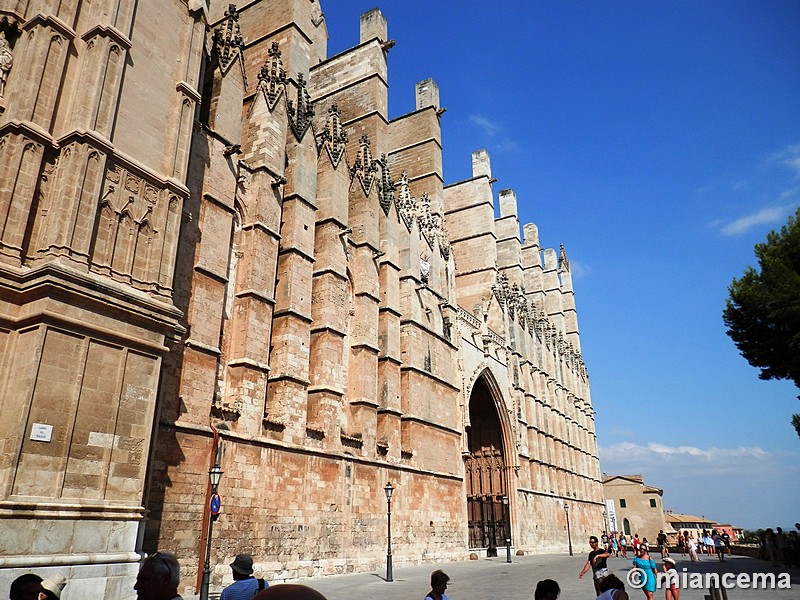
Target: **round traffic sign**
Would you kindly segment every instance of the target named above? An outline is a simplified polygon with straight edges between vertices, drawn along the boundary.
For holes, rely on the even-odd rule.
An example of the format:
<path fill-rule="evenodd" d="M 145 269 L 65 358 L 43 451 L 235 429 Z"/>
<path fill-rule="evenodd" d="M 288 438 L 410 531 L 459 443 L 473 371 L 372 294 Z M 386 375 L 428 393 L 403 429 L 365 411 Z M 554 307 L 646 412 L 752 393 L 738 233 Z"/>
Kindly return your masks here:
<path fill-rule="evenodd" d="M 210 510 L 212 515 L 215 516 L 219 515 L 221 508 L 221 499 L 219 494 L 215 493 L 211 495 L 210 504 Z"/>

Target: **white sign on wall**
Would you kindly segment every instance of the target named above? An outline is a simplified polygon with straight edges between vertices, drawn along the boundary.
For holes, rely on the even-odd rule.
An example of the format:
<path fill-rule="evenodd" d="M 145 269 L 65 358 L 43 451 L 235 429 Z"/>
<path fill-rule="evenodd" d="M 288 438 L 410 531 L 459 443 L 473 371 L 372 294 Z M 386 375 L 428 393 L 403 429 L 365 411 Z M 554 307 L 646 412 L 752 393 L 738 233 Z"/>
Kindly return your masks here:
<path fill-rule="evenodd" d="M 50 442 L 52 437 L 53 425 L 37 423 L 33 423 L 30 440 L 37 441 Z"/>

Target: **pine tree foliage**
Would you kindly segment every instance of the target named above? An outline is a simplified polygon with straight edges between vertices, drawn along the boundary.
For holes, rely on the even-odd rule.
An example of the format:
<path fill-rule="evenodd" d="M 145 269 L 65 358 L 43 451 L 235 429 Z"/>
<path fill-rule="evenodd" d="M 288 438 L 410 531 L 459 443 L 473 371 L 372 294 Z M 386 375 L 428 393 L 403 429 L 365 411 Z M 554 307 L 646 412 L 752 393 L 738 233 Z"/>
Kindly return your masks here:
<path fill-rule="evenodd" d="M 734 279 L 729 288 L 730 295 L 723 313 L 723 320 L 728 329 L 727 333 L 749 364 L 761 370 L 758 376 L 762 379 L 789 379 L 800 389 L 800 207 L 779 232 L 772 231 L 767 236 L 766 241 L 755 245 L 755 254 L 758 261 L 758 270 L 748 266 L 741 278 Z M 792 421 L 800 437 L 800 415 L 794 415 Z"/>

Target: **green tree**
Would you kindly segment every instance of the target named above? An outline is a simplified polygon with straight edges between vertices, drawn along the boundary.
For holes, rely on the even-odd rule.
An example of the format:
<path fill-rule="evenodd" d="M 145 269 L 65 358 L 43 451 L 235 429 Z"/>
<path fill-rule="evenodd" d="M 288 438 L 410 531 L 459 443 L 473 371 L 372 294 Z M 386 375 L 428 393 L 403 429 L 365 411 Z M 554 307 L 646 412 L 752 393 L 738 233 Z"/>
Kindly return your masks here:
<path fill-rule="evenodd" d="M 759 378 L 764 379 L 789 379 L 800 389 L 800 207 L 779 232 L 771 231 L 765 241 L 754 246 L 759 268 L 747 267 L 742 277 L 733 281 L 729 288 L 730 295 L 723 313 L 723 320 L 728 329 L 727 333 L 749 364 L 760 369 Z M 800 437 L 800 413 L 792 416 L 792 423 Z"/>

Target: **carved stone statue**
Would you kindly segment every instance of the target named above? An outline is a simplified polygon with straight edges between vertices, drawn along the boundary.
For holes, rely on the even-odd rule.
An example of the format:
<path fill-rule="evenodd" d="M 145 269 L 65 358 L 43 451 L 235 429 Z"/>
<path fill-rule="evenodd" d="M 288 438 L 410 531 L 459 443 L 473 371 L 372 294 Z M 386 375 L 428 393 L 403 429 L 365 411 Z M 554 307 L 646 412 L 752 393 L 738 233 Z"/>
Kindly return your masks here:
<path fill-rule="evenodd" d="M 0 31 L 0 97 L 3 97 L 8 74 L 11 69 L 13 62 L 13 57 L 9 42 L 7 40 L 4 32 Z"/>

